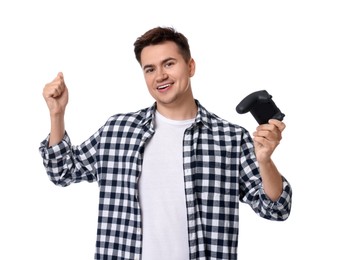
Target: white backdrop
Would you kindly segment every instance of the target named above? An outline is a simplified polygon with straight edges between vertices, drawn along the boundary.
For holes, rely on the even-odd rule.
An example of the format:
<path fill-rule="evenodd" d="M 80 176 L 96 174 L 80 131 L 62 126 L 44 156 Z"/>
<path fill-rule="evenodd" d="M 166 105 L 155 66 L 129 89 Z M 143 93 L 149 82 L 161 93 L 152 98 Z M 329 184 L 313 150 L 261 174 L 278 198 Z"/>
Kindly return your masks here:
<path fill-rule="evenodd" d="M 66 127 L 74 144 L 79 144 L 96 131 L 111 114 L 133 111 L 149 106 L 153 101 L 146 88 L 141 70 L 134 57 L 132 44 L 136 38 L 150 28 L 160 25 L 173 26 L 188 37 L 198 67 L 192 83 L 195 96 L 209 110 L 228 120 L 245 126 L 252 133 L 257 125 L 250 114 L 238 115 L 235 110 L 237 103 L 246 95 L 257 90 L 266 89 L 286 116 L 284 121 L 287 125 L 282 142 L 274 154 L 274 159 L 280 170 L 291 183 L 294 191 L 292 214 L 286 222 L 272 222 L 259 218 L 245 205 L 241 205 L 239 251 L 239 260 L 254 259 L 338 259 L 336 234 L 338 230 L 335 215 L 336 209 L 337 159 L 336 100 L 338 61 L 338 7 L 335 1 L 220 1 L 146 1 L 64 1 L 25 1 L 0 1 L 0 34 L 1 135 L 0 230 L 0 259 L 12 260 L 25 259 L 72 260 L 93 260 L 95 243 L 98 196 L 97 184 L 80 183 L 64 188 L 56 187 L 48 180 L 38 150 L 39 144 L 49 133 L 49 115 L 41 93 L 44 85 L 53 79 L 59 71 L 63 71 L 70 95 L 66 118 Z"/>

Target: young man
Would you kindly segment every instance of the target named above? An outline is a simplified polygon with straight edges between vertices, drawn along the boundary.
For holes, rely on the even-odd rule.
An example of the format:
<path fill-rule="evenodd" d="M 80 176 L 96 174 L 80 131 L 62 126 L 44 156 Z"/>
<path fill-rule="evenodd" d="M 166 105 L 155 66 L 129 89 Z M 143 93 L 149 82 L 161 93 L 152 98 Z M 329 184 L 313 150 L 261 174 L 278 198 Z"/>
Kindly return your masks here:
<path fill-rule="evenodd" d="M 258 127 L 252 138 L 245 129 L 220 118 L 206 110 L 193 96 L 190 79 L 195 74 L 195 62 L 191 56 L 188 41 L 185 36 L 171 28 L 158 27 L 150 30 L 136 40 L 134 47 L 136 58 L 141 66 L 148 89 L 155 101 L 152 106 L 132 113 L 114 115 L 95 133 L 79 146 L 72 146 L 64 125 L 64 116 L 68 98 L 68 92 L 62 73 L 44 87 L 43 94 L 50 112 L 51 128 L 49 136 L 41 143 L 40 150 L 46 170 L 52 182 L 58 185 L 64 186 L 81 181 L 98 182 L 100 189 L 100 197 L 96 249 L 95 259 L 185 260 L 190 259 L 237 259 L 238 227 L 239 218 L 238 213 L 240 201 L 249 204 L 256 213 L 267 219 L 283 221 L 288 218 L 291 208 L 291 188 L 288 182 L 278 171 L 271 158 L 273 152 L 280 142 L 286 124 L 274 119 Z"/>

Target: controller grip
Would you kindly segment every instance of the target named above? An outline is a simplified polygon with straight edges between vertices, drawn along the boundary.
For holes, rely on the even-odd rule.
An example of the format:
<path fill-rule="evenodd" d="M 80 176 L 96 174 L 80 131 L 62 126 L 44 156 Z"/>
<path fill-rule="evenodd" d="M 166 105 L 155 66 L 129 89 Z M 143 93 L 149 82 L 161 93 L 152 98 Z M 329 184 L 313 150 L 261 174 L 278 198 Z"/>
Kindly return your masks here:
<path fill-rule="evenodd" d="M 236 110 L 239 114 L 243 114 L 249 112 L 250 112 L 259 124 L 264 124 L 268 123 L 269 119 L 276 119 L 282 121 L 285 115 L 280 110 L 276 105 L 272 99 L 272 97 L 266 90 L 257 91 L 252 93 L 247 96 L 237 105 Z"/>

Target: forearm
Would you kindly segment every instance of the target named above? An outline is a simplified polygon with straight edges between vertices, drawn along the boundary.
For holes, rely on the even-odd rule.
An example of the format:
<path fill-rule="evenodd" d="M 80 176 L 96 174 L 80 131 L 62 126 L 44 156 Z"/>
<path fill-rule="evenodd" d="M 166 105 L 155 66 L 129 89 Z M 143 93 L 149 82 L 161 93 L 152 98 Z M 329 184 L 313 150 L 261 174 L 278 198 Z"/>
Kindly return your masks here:
<path fill-rule="evenodd" d="M 261 178 L 262 176 L 263 188 L 265 193 L 272 201 L 276 201 L 280 196 L 283 190 L 283 180 L 281 175 L 272 160 L 270 160 L 263 163 L 259 163 Z"/>
<path fill-rule="evenodd" d="M 62 114 L 58 115 L 51 115 L 50 120 L 51 125 L 49 141 L 49 147 L 57 144 L 60 143 L 64 136 L 65 132 L 65 128 L 64 115 Z"/>

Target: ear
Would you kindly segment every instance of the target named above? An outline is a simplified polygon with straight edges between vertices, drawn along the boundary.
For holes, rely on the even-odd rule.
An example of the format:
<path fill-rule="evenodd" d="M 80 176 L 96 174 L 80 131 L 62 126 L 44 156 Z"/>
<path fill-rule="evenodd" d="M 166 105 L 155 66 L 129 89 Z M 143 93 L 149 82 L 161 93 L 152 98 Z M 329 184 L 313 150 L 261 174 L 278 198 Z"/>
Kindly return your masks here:
<path fill-rule="evenodd" d="M 195 72 L 195 68 L 196 66 L 195 62 L 193 58 L 191 58 L 188 65 L 189 67 L 189 73 L 190 77 L 194 76 Z"/>

